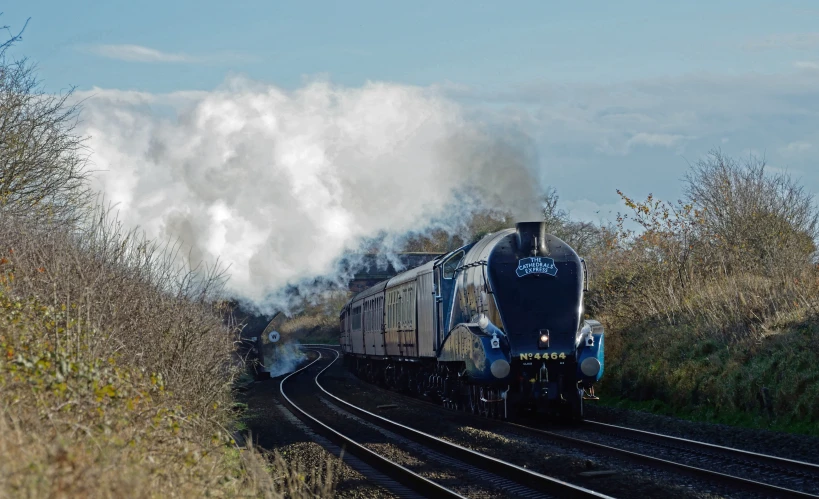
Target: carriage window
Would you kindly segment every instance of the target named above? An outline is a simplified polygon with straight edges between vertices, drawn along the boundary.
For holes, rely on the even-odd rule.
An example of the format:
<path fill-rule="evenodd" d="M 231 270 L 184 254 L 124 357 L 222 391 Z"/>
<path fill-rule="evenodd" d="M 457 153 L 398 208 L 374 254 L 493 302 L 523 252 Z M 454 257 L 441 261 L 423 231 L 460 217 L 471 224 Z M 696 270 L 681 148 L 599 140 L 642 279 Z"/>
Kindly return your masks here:
<path fill-rule="evenodd" d="M 391 329 L 395 327 L 395 321 L 396 317 L 395 310 L 395 291 L 390 291 L 388 295 L 387 312 L 387 328 Z"/>
<path fill-rule="evenodd" d="M 460 251 L 455 254 L 446 261 L 443 266 L 443 277 L 446 279 L 450 279 L 454 277 L 455 273 L 455 269 L 459 266 L 463 259 L 465 255 L 465 251 Z"/>
<path fill-rule="evenodd" d="M 361 306 L 353 308 L 352 313 L 352 330 L 361 330 Z"/>

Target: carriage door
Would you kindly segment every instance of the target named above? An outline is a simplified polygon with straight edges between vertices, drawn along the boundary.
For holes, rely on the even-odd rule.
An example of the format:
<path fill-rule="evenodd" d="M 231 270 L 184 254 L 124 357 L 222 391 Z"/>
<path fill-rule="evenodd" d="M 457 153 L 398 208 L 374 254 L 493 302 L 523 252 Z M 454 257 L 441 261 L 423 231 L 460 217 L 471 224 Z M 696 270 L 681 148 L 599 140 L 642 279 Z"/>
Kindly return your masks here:
<path fill-rule="evenodd" d="M 443 310 L 443 300 L 441 276 L 442 269 L 439 267 L 434 270 L 434 296 L 436 313 L 435 314 L 434 334 L 436 339 L 433 346 L 436 353 L 438 352 L 443 340 L 444 311 Z"/>

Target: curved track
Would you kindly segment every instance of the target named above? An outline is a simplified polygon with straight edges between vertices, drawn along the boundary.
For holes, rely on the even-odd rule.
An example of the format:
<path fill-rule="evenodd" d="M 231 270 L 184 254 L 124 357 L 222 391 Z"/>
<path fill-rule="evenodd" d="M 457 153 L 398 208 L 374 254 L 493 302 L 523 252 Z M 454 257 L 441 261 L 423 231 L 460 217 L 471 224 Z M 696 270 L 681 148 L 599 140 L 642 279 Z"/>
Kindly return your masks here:
<path fill-rule="evenodd" d="M 396 445 L 426 459 L 430 465 L 441 469 L 443 475 L 456 475 L 471 483 L 481 483 L 485 488 L 501 491 L 509 497 L 610 497 L 605 495 L 526 469 L 454 444 L 372 413 L 336 397 L 321 386 L 319 378 L 340 356 L 333 347 L 304 345 L 305 349 L 333 351 L 333 359 L 321 355 L 314 361 L 282 379 L 280 383 L 282 398 L 295 414 L 306 422 L 318 433 L 346 447 L 347 451 L 404 485 L 427 497 L 464 497 L 456 491 L 410 470 L 406 467 L 373 451 L 372 439 L 374 435 L 389 439 Z M 304 375 L 308 370 L 316 371 L 321 367 L 310 384 Z M 338 406 L 328 408 L 328 403 L 323 404 L 318 399 L 323 397 Z M 352 434 L 360 436 L 353 439 Z"/>
<path fill-rule="evenodd" d="M 568 444 L 572 447 L 685 475 L 713 483 L 770 497 L 819 498 L 819 465 L 690 440 L 686 439 L 585 420 L 580 429 L 551 431 L 527 425 L 481 418 L 496 425 L 543 438 Z M 424 405 L 443 406 L 405 396 L 409 399 Z M 326 394 L 344 404 L 348 403 L 321 388 Z M 338 347 L 328 346 L 321 347 L 334 350 Z M 374 418 L 382 417 L 368 412 Z"/>

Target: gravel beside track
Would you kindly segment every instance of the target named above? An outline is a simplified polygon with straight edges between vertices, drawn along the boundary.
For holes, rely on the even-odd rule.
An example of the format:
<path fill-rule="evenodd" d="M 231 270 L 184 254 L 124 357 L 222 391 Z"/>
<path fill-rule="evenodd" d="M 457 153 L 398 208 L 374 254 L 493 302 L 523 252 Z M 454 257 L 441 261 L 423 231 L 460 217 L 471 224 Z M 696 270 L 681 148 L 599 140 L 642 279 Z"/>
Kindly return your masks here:
<path fill-rule="evenodd" d="M 719 491 L 697 489 L 690 479 L 647 467 L 630 466 L 617 460 L 586 453 L 570 447 L 505 430 L 496 422 L 475 417 L 417 401 L 363 382 L 339 365 L 334 365 L 321 378 L 322 385 L 332 393 L 356 405 L 393 420 L 493 457 L 614 497 L 710 498 L 720 496 Z M 379 409 L 378 405 L 394 405 L 387 409 Z"/>
<path fill-rule="evenodd" d="M 521 428 L 447 409 L 374 386 L 355 377 L 338 361 L 322 374 L 319 382 L 332 394 L 373 413 L 475 451 L 613 497 L 713 498 L 718 497 L 746 498 L 776 496 L 740 491 L 730 486 L 585 449 Z M 411 440 L 412 436 L 396 428 L 402 435 L 386 430 L 376 418 L 357 412 L 320 392 L 313 379 L 335 356 L 326 349 L 320 348 L 324 359 L 288 381 L 285 390 L 294 402 L 329 426 L 404 467 L 465 497 L 548 497 L 535 490 L 444 455 Z M 819 495 L 819 476 L 809 469 L 797 471 L 774 464 L 765 466 L 748 460 L 728 458 L 723 454 L 684 449 L 650 438 L 592 426 L 569 426 L 524 419 L 516 422 L 608 446 Z M 587 404 L 586 419 L 801 461 L 819 463 L 819 438 L 687 421 L 674 418 Z M 280 379 L 254 383 L 243 397 L 249 408 L 245 419 L 256 443 L 266 449 L 276 449 L 288 460 L 307 470 L 326 463 L 331 456 L 341 454 L 341 449 L 310 430 L 275 399 Z M 400 490 L 379 486 L 390 480 L 347 453 L 342 464 L 336 464 L 337 497 L 401 497 L 413 494 L 407 489 Z"/>

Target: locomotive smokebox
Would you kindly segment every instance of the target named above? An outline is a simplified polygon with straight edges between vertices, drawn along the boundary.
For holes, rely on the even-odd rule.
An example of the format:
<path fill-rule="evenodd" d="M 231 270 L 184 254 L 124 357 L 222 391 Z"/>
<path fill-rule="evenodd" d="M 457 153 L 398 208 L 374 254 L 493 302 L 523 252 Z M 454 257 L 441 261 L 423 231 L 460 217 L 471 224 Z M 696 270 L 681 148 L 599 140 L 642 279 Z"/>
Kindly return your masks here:
<path fill-rule="evenodd" d="M 546 222 L 541 222 L 518 222 L 516 225 L 516 241 L 519 256 L 548 256 L 550 252 L 547 242 Z"/>

